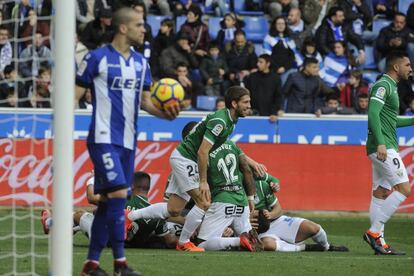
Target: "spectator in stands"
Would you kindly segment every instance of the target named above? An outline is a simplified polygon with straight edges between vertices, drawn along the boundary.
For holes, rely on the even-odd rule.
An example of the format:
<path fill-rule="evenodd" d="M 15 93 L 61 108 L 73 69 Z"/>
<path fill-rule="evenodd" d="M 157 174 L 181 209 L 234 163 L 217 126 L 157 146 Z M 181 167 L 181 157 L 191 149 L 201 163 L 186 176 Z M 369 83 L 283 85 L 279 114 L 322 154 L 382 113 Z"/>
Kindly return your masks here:
<path fill-rule="evenodd" d="M 237 85 L 244 81 L 242 80 L 256 70 L 257 56 L 256 56 L 254 44 L 251 42 L 246 40 L 246 34 L 241 30 L 237 30 L 234 39 L 231 43 L 227 43 L 225 47 L 225 53 L 226 59 L 229 69 L 229 78 L 232 83 Z"/>
<path fill-rule="evenodd" d="M 176 68 L 179 63 L 183 63 L 191 70 L 197 68 L 199 64 L 197 58 L 192 52 L 189 42 L 189 37 L 187 33 L 183 32 L 179 32 L 177 35 L 176 42 L 172 45 L 162 51 L 160 58 L 161 77 L 169 77 L 176 78 Z"/>
<path fill-rule="evenodd" d="M 325 105 L 319 109 L 315 112 L 315 115 L 319 117 L 322 114 L 332 114 L 349 115 L 355 113 L 354 109 L 352 108 L 342 107 L 339 100 L 338 96 L 333 93 L 333 94 L 328 95 L 325 100 Z"/>
<path fill-rule="evenodd" d="M 302 12 L 302 17 L 305 22 L 305 24 L 309 25 L 312 29 L 313 34 L 318 29 L 328 12 L 332 7 L 336 5 L 336 0 L 300 0 L 300 8 Z"/>
<path fill-rule="evenodd" d="M 20 56 L 19 73 L 24 77 L 37 77 L 39 72 L 38 73 L 40 66 L 45 66 L 50 67 L 52 60 L 52 54 L 50 49 L 44 45 L 43 46 L 44 39 L 41 33 L 35 33 L 34 44 L 28 46 L 21 52 Z"/>
<path fill-rule="evenodd" d="M 264 0 L 264 8 L 265 12 L 269 14 L 271 17 L 273 19 L 279 16 L 287 16 L 288 13 L 291 8 L 298 8 L 299 6 L 298 0 Z"/>
<path fill-rule="evenodd" d="M 323 55 L 327 55 L 330 51 L 334 42 L 339 41 L 343 41 L 347 43 L 352 43 L 358 50 L 358 54 L 355 61 L 359 64 L 364 64 L 365 58 L 364 45 L 361 37 L 352 30 L 352 26 L 348 25 L 344 23 L 345 19 L 345 15 L 343 9 L 339 7 L 334 7 L 329 10 L 327 18 L 323 21 L 321 25 L 318 29 L 315 36 L 319 52 Z"/>
<path fill-rule="evenodd" d="M 84 57 L 89 51 L 85 45 L 79 40 L 79 37 L 78 32 L 75 37 L 75 59 L 77 68 L 78 68 Z"/>
<path fill-rule="evenodd" d="M 143 16 L 145 22 L 144 24 L 145 30 L 145 34 L 144 41 L 149 42 L 150 45 L 152 45 L 153 39 L 152 33 L 152 29 L 151 27 L 146 21 L 147 10 L 145 5 L 139 0 L 133 0 L 131 5 L 129 6 L 132 8 L 136 11 Z"/>
<path fill-rule="evenodd" d="M 271 56 L 272 64 L 272 68 L 279 74 L 281 79 L 282 85 L 286 82 L 287 77 L 292 73 L 296 71 L 296 55 L 299 55 L 295 42 L 292 38 L 290 29 L 287 27 L 287 23 L 285 19 L 281 16 L 274 18 L 270 26 L 269 32 L 266 36 L 263 41 L 263 51 Z"/>
<path fill-rule="evenodd" d="M 167 18 L 162 20 L 160 25 L 160 29 L 157 35 L 153 41 L 151 53 L 151 60 L 150 58 L 151 65 L 151 69 L 153 77 L 157 77 L 160 76 L 160 57 L 163 50 L 169 46 L 174 44 L 174 20 Z"/>
<path fill-rule="evenodd" d="M 238 19 L 234 13 L 227 13 L 221 21 L 220 24 L 221 28 L 217 34 L 216 43 L 221 47 L 219 48 L 224 49 L 225 44 L 226 44 L 234 40 L 234 35 L 236 31 L 242 29 L 244 26 L 244 22 Z"/>
<path fill-rule="evenodd" d="M 223 97 L 218 97 L 216 101 L 215 108 L 216 111 L 222 109 L 226 108 L 225 107 L 225 101 Z"/>
<path fill-rule="evenodd" d="M 81 40 L 84 45 L 90 50 L 96 49 L 101 45 L 109 42 L 113 35 L 113 31 L 111 26 L 112 20 L 112 11 L 109 9 L 102 8 L 98 16 L 92 21 L 87 24 L 81 35 Z"/>
<path fill-rule="evenodd" d="M 116 0 L 93 0 L 93 7 L 94 17 L 95 19 L 101 16 L 101 11 L 104 10 L 114 10 L 116 2 L 119 2 Z M 122 2 L 130 4 L 131 1 L 121 1 L 123 0 L 119 1 Z"/>
<path fill-rule="evenodd" d="M 10 20 L 11 19 L 12 11 L 15 5 L 16 4 L 12 1 L 8 2 L 1 1 L 0 4 L 0 25 L 2 25 L 8 29 L 11 34 L 12 27 L 13 25 Z M 3 23 L 6 21 L 8 21 L 8 23 Z"/>
<path fill-rule="evenodd" d="M 358 70 L 352 70 L 350 73 L 349 80 L 346 84 L 340 91 L 340 99 L 342 104 L 346 107 L 350 107 L 357 108 L 358 96 L 362 94 L 368 95 L 368 85 L 362 78 L 362 72 Z"/>
<path fill-rule="evenodd" d="M 398 2 L 398 0 L 372 0 L 373 11 L 374 15 L 380 15 L 384 16 L 388 19 L 390 20 L 394 18 L 395 12 Z M 404 0 L 399 0 L 402 1 L 406 1 Z"/>
<path fill-rule="evenodd" d="M 201 21 L 203 14 L 200 7 L 193 4 L 188 8 L 187 19 L 181 27 L 180 31 L 183 32 L 188 33 L 190 40 L 189 40 L 191 48 L 195 55 L 200 59 L 206 55 L 207 55 L 208 48 L 210 41 L 208 26 Z"/>
<path fill-rule="evenodd" d="M 21 81 L 17 71 L 14 64 L 10 64 L 5 67 L 4 72 L 4 79 L 0 83 L 0 97 L 5 105 L 11 107 L 16 105 L 10 105 L 16 101 L 16 95 L 17 97 L 17 102 L 18 102 L 17 106 L 22 107 L 31 107 L 31 105 L 28 97 L 28 93 L 25 86 L 25 83 Z"/>
<path fill-rule="evenodd" d="M 39 69 L 39 75 L 37 79 L 35 84 L 30 88 L 29 95 L 31 92 L 32 96 L 31 101 L 33 107 L 38 108 L 50 108 L 51 106 L 51 93 L 52 89 L 51 86 L 51 73 L 49 68 L 43 67 Z"/>
<path fill-rule="evenodd" d="M 79 101 L 79 108 L 82 109 L 92 110 L 93 106 L 92 105 L 92 94 L 90 89 L 88 88 L 89 89 L 85 89 L 85 92 L 83 96 Z"/>
<path fill-rule="evenodd" d="M 398 89 L 397 89 L 399 96 L 400 104 L 399 102 L 400 110 L 400 114 L 404 114 L 405 111 L 409 106 L 410 101 L 414 94 L 414 82 L 413 78 L 408 79 L 410 80 L 400 80 L 398 84 Z"/>
<path fill-rule="evenodd" d="M 218 17 L 223 17 L 225 14 L 227 9 L 226 6 L 226 1 L 224 0 L 205 0 L 204 3 L 205 7 L 211 7 L 214 11 L 214 15 Z"/>
<path fill-rule="evenodd" d="M 388 26 L 383 28 L 380 32 L 376 42 L 376 48 L 379 54 L 378 68 L 381 72 L 385 72 L 385 60 L 387 55 L 392 51 L 407 51 L 409 56 L 411 60 L 414 60 L 414 47 L 413 40 L 411 37 L 409 28 L 406 25 L 406 16 L 402 13 L 398 13 L 395 14 L 393 22 Z"/>
<path fill-rule="evenodd" d="M 204 57 L 200 65 L 200 70 L 202 78 L 205 82 L 205 86 L 206 94 L 210 96 L 223 96 L 225 91 L 229 86 L 228 81 L 226 81 L 225 77 L 228 73 L 228 67 L 225 58 L 220 55 L 220 49 L 218 45 L 214 43 L 211 43 L 209 49 L 209 54 Z"/>
<path fill-rule="evenodd" d="M 20 3 L 16 3 L 12 11 L 11 17 L 17 25 L 18 34 L 17 34 L 19 38 L 22 37 L 22 33 L 25 25 L 29 23 L 28 22 L 27 20 L 29 15 L 29 11 L 33 9 L 30 5 L 29 0 L 21 0 Z M 13 31 L 17 28 L 13 27 Z"/>
<path fill-rule="evenodd" d="M 292 8 L 290 10 L 287 18 L 288 26 L 290 30 L 295 41 L 296 45 L 297 48 L 301 48 L 303 42 L 307 37 L 312 36 L 311 28 L 305 25 L 304 22 L 301 17 L 301 12 L 299 8 Z"/>
<path fill-rule="evenodd" d="M 87 23 L 93 20 L 93 19 L 94 18 L 88 17 L 88 7 L 87 0 L 77 0 L 75 3 L 76 24 L 78 28 L 79 28 L 82 30 L 84 29 Z"/>
<path fill-rule="evenodd" d="M 167 16 L 171 15 L 170 5 L 169 4 L 167 0 L 143 0 L 144 3 L 147 11 L 150 11 L 150 9 L 159 10 L 159 13 L 162 15 Z"/>
<path fill-rule="evenodd" d="M 44 38 L 45 38 L 43 44 L 49 47 L 50 47 L 49 37 L 50 33 L 50 21 L 44 20 L 38 21 L 37 19 L 37 15 L 35 11 L 36 10 L 30 10 L 28 16 L 28 21 L 26 21 L 22 28 L 21 37 L 25 43 L 25 47 L 26 46 L 32 43 L 34 29 L 37 33 L 41 33 Z"/>
<path fill-rule="evenodd" d="M 302 67 L 303 61 L 306 58 L 315 58 L 319 61 L 320 67 L 323 67 L 323 59 L 319 52 L 318 52 L 316 48 L 316 44 L 312 37 L 307 37 L 304 41 L 301 48 L 300 53 L 297 57 L 296 61 L 297 63 L 297 67 L 300 68 Z"/>
<path fill-rule="evenodd" d="M 268 116 L 271 122 L 275 122 L 279 116 L 283 115 L 283 101 L 280 77 L 275 71 L 271 70 L 271 57 L 267 54 L 263 54 L 258 57 L 257 68 L 257 72 L 252 73 L 245 81 L 246 88 L 248 88 L 251 94 L 251 107 L 253 111 L 253 115 Z"/>
<path fill-rule="evenodd" d="M 414 116 L 414 97 L 410 98 L 408 107 L 405 111 L 404 115 L 407 116 Z"/>
<path fill-rule="evenodd" d="M 176 78 L 180 83 L 183 87 L 185 91 L 185 96 L 181 108 L 186 110 L 190 110 L 194 108 L 196 104 L 198 96 L 203 94 L 204 88 L 200 82 L 191 77 L 188 66 L 183 62 L 179 62 L 176 67 Z"/>
<path fill-rule="evenodd" d="M 337 85 L 344 82 L 344 80 L 346 77 L 347 70 L 354 66 L 354 61 L 352 55 L 348 52 L 347 47 L 344 41 L 336 41 L 333 45 L 332 51 L 325 56 L 323 64 L 321 68 L 320 74 L 321 78 L 328 86 L 333 88 Z"/>
<path fill-rule="evenodd" d="M 4 68 L 12 62 L 12 55 L 13 53 L 11 44 L 9 38 L 9 31 L 5 26 L 1 25 L 0 26 L 0 79 L 4 78 Z"/>
<path fill-rule="evenodd" d="M 359 35 L 363 35 L 363 31 L 367 29 L 367 26 L 372 23 L 372 16 L 370 8 L 367 3 L 363 0 L 338 0 L 338 6 L 342 8 L 346 16 L 345 21 L 346 24 L 351 24 L 355 33 Z"/>
<path fill-rule="evenodd" d="M 365 115 L 369 114 L 368 113 L 368 109 L 369 99 L 368 94 L 362 93 L 357 96 L 357 104 L 355 108 L 355 110 L 356 114 Z"/>
<path fill-rule="evenodd" d="M 291 74 L 288 79 L 282 90 L 284 96 L 287 100 L 287 105 L 286 112 L 291 113 L 315 113 L 323 104 L 322 96 L 332 93 L 332 89 L 328 88 L 319 77 L 319 62 L 314 58 L 306 58 L 304 61 L 303 68 L 301 71 Z"/>
<path fill-rule="evenodd" d="M 409 7 L 407 11 L 407 16 L 406 14 L 407 21 L 407 25 L 410 29 L 411 30 L 411 34 L 414 34 L 414 1 Z"/>

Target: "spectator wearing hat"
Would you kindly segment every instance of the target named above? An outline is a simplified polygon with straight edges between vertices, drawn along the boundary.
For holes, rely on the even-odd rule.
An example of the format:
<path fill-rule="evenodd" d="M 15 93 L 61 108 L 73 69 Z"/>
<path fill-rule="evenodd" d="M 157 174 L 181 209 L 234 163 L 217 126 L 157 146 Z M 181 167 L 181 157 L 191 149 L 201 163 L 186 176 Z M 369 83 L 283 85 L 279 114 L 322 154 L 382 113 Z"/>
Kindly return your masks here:
<path fill-rule="evenodd" d="M 113 33 L 111 25 L 112 21 L 112 13 L 111 9 L 107 8 L 102 8 L 99 13 L 99 16 L 92 21 L 87 24 L 81 35 L 80 39 L 85 46 L 90 50 L 96 49 L 101 45 L 107 43 L 111 40 Z"/>
<path fill-rule="evenodd" d="M 184 32 L 179 32 L 177 35 L 176 42 L 172 45 L 162 51 L 160 58 L 161 77 L 169 77 L 176 78 L 176 68 L 179 63 L 183 63 L 191 70 L 197 68 L 199 64 L 197 58 L 193 53 L 190 46 L 189 39 L 190 39 L 188 34 Z"/>
<path fill-rule="evenodd" d="M 200 59 L 206 55 L 207 55 L 208 47 L 210 42 L 210 38 L 208 28 L 208 26 L 201 21 L 202 16 L 203 14 L 200 7 L 194 4 L 193 4 L 188 8 L 187 19 L 181 27 L 180 31 L 189 34 L 189 40 L 191 48 L 195 55 Z"/>

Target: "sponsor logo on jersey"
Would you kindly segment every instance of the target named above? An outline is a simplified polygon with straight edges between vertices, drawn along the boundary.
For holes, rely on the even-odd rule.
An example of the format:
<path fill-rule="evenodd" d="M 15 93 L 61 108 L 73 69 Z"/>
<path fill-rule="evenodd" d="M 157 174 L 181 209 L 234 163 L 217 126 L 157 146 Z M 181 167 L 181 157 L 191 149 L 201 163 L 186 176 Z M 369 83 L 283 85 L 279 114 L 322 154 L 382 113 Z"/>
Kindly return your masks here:
<path fill-rule="evenodd" d="M 108 181 L 112 181 L 115 180 L 118 175 L 118 174 L 112 171 L 110 172 L 109 172 L 106 174 Z"/>
<path fill-rule="evenodd" d="M 386 89 L 383 87 L 379 87 L 376 92 L 375 96 L 381 99 L 384 99 L 384 97 L 386 93 Z"/>
<path fill-rule="evenodd" d="M 223 125 L 219 124 L 218 124 L 212 129 L 212 133 L 216 136 L 219 136 L 221 132 L 222 132 L 224 128 Z"/>
<path fill-rule="evenodd" d="M 114 90 L 131 89 L 135 88 L 138 89 L 139 87 L 140 82 L 139 79 L 129 79 L 127 78 L 125 79 L 121 77 L 115 77 L 112 82 L 111 85 L 111 89 Z"/>

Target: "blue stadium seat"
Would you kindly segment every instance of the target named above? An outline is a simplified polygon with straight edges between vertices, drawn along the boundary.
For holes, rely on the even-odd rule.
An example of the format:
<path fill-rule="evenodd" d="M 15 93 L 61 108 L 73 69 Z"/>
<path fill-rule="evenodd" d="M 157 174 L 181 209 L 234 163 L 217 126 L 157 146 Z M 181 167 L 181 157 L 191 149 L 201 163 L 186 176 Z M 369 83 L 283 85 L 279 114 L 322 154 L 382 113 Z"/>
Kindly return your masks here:
<path fill-rule="evenodd" d="M 267 19 L 263 16 L 245 16 L 244 18 L 245 26 L 244 30 L 246 34 L 247 39 L 256 43 L 262 43 L 264 38 L 268 32 L 268 28 L 269 28 Z"/>
<path fill-rule="evenodd" d="M 399 0 L 398 3 L 398 11 L 403 12 L 401 13 L 407 14 L 408 9 L 410 5 L 414 2 L 414 0 Z"/>
<path fill-rule="evenodd" d="M 222 17 L 209 17 L 208 26 L 210 38 L 213 40 L 215 40 L 221 28 L 220 23 L 220 22 L 222 19 Z"/>
<path fill-rule="evenodd" d="M 181 25 L 185 24 L 184 23 L 187 19 L 187 17 L 185 16 L 179 16 L 177 17 L 176 18 L 176 32 L 178 33 L 180 31 Z"/>
<path fill-rule="evenodd" d="M 234 4 L 234 12 L 241 15 L 252 16 L 259 16 L 264 14 L 264 12 L 260 11 L 249 11 L 245 10 L 245 0 L 237 0 L 233 2 Z M 263 7 L 263 5 L 262 0 L 254 0 L 254 2 L 258 3 L 261 6 L 259 7 Z"/>
<path fill-rule="evenodd" d="M 263 44 L 261 43 L 256 43 L 254 44 L 255 48 L 255 52 L 257 56 L 259 56 L 264 53 L 263 48 Z"/>
<path fill-rule="evenodd" d="M 151 26 L 152 32 L 152 36 L 154 37 L 158 34 L 160 27 L 162 19 L 163 21 L 166 17 L 167 19 L 167 16 L 149 15 L 146 18 L 146 22 Z"/>
<path fill-rule="evenodd" d="M 365 58 L 364 69 L 377 69 L 377 65 L 375 61 L 374 50 L 372 46 L 365 45 Z"/>
<path fill-rule="evenodd" d="M 211 111 L 215 110 L 216 102 L 216 101 L 218 97 L 216 96 L 197 96 L 197 105 L 196 103 L 197 109 L 202 110 Z"/>
<path fill-rule="evenodd" d="M 371 71 L 367 72 L 364 72 L 363 75 L 363 79 L 366 81 L 370 84 L 374 83 L 375 82 L 377 78 L 381 73 L 380 73 L 376 71 Z"/>
<path fill-rule="evenodd" d="M 213 14 L 215 13 L 213 9 L 212 5 L 207 6 L 204 6 L 204 14 L 214 15 Z M 224 12 L 226 13 L 230 11 L 230 0 L 225 0 L 226 11 Z M 212 2 L 210 3 L 212 4 Z"/>
<path fill-rule="evenodd" d="M 391 21 L 384 19 L 378 19 L 373 21 L 373 31 L 375 34 L 379 34 L 380 30 L 385 27 L 389 25 L 391 22 Z"/>

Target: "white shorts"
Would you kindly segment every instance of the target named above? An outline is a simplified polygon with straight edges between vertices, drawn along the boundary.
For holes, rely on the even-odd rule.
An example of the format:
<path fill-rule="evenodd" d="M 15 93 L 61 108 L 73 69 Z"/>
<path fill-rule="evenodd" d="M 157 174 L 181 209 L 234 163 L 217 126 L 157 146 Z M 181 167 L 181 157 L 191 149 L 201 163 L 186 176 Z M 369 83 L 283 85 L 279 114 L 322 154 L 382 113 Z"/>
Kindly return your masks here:
<path fill-rule="evenodd" d="M 409 181 L 405 166 L 398 152 L 393 149 L 387 149 L 387 159 L 383 162 L 377 159 L 377 154 L 375 153 L 370 154 L 369 157 L 372 162 L 373 190 L 376 190 L 380 186 L 386 189 L 391 190 L 393 186 L 402 183 Z"/>
<path fill-rule="evenodd" d="M 184 157 L 175 149 L 172 153 L 170 157 L 170 164 L 172 169 L 172 173 L 170 181 L 166 191 L 167 194 L 174 194 L 182 198 L 188 202 L 191 198 L 187 192 L 191 190 L 199 188 L 199 180 L 198 167 L 197 163 L 191 160 Z"/>
<path fill-rule="evenodd" d="M 276 220 L 271 223 L 268 231 L 259 235 L 259 238 L 270 237 L 276 239 L 280 239 L 285 241 L 289 243 L 296 244 L 296 237 L 301 223 L 306 219 L 298 217 L 291 217 L 283 215 Z"/>
<path fill-rule="evenodd" d="M 252 228 L 250 224 L 249 215 L 249 206 L 239 206 L 227 203 L 213 202 L 209 208 L 206 213 L 199 232 L 198 237 L 199 239 L 206 240 L 216 237 L 222 237 L 224 231 L 228 226 L 232 226 L 235 234 L 237 236 L 244 232 L 249 232 Z"/>

